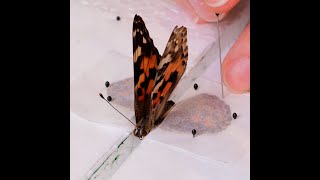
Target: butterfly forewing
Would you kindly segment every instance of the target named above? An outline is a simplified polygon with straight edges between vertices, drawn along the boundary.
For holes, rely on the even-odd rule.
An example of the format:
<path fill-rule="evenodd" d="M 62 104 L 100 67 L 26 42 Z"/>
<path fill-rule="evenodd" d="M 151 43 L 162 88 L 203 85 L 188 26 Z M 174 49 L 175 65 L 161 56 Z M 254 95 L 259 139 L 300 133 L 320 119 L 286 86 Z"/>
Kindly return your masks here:
<path fill-rule="evenodd" d="M 160 60 L 160 56 L 158 51 L 156 47 L 154 46 L 153 41 L 150 37 L 147 29 L 144 22 L 140 16 L 135 15 L 133 25 L 133 29 L 132 33 L 133 37 L 133 51 L 134 73 L 134 103 L 135 107 L 136 123 L 138 124 L 143 118 L 148 117 L 151 111 L 151 94 L 154 87 L 157 69 L 158 64 Z"/>
<path fill-rule="evenodd" d="M 171 102 L 168 102 L 170 96 L 176 86 L 184 73 L 187 65 L 188 56 L 187 35 L 187 29 L 183 26 L 179 28 L 176 26 L 173 31 L 170 37 L 161 59 L 158 67 L 158 71 L 156 79 L 156 83 L 152 93 L 152 104 L 153 112 L 156 121 L 164 118 L 167 113 L 173 105 Z"/>

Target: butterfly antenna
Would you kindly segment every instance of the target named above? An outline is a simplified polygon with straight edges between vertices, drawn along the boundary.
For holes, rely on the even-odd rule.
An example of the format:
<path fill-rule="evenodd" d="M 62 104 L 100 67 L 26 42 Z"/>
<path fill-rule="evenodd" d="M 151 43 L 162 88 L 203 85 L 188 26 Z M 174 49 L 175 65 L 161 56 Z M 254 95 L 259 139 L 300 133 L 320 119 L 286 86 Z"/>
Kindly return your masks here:
<path fill-rule="evenodd" d="M 106 101 L 107 103 L 117 111 L 124 117 L 132 124 L 135 126 L 136 126 L 132 121 L 131 122 L 129 118 L 128 118 L 117 109 L 107 100 L 106 100 L 102 94 L 100 93 L 99 92 L 100 97 Z"/>
<path fill-rule="evenodd" d="M 221 52 L 220 37 L 219 23 L 219 15 L 220 14 L 216 13 L 217 18 L 218 20 L 217 20 L 218 36 L 219 51 L 220 67 L 220 78 L 221 76 L 220 82 L 221 86 L 222 98 L 224 98 L 223 85 L 222 71 L 222 67 Z"/>

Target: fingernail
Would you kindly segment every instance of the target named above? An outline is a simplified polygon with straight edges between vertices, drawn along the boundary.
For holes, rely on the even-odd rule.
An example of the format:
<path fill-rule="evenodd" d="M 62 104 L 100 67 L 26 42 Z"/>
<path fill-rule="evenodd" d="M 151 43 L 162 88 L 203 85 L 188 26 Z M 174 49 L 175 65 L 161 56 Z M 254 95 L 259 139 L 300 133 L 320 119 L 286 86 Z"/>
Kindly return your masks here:
<path fill-rule="evenodd" d="M 215 13 L 222 13 L 229 12 L 234 6 L 240 2 L 240 0 L 204 0 L 207 5 L 210 6 Z"/>
<path fill-rule="evenodd" d="M 223 5 L 229 1 L 227 0 L 205 0 L 206 3 L 212 7 L 218 7 Z"/>
<path fill-rule="evenodd" d="M 248 57 L 240 57 L 242 58 L 235 59 L 230 61 L 225 68 L 224 75 L 225 84 L 234 91 L 240 93 L 246 92 L 250 91 L 250 58 Z"/>

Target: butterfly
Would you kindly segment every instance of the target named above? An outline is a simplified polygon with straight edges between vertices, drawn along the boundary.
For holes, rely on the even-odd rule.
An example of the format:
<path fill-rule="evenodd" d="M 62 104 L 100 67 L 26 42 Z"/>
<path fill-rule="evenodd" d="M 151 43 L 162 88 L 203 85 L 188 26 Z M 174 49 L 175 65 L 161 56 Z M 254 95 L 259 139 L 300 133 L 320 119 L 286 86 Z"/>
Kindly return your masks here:
<path fill-rule="evenodd" d="M 133 55 L 134 77 L 134 105 L 136 122 L 136 126 L 132 133 L 141 139 L 144 137 L 160 124 L 168 114 L 175 104 L 172 100 L 169 100 L 171 94 L 186 70 L 188 57 L 187 34 L 187 28 L 182 26 L 180 27 L 176 26 L 172 32 L 162 56 L 160 55 L 151 38 L 143 20 L 139 15 L 135 15 L 133 23 L 133 28 L 132 32 L 133 40 Z"/>

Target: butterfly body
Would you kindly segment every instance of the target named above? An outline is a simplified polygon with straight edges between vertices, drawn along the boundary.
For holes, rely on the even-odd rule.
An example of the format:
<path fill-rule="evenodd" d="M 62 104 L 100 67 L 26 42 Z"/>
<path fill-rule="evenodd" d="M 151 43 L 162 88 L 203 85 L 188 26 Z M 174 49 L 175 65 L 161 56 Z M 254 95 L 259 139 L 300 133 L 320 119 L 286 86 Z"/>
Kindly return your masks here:
<path fill-rule="evenodd" d="M 188 57 L 187 34 L 187 29 L 184 27 L 175 27 L 172 33 L 162 56 L 159 53 L 156 47 L 155 47 L 143 20 L 140 16 L 135 15 L 133 25 L 133 29 L 132 33 L 133 37 L 133 52 L 134 74 L 134 100 L 136 123 L 136 127 L 132 133 L 141 139 L 146 136 L 149 132 L 160 124 L 174 105 L 175 103 L 169 100 L 171 94 L 181 78 L 186 69 Z"/>

